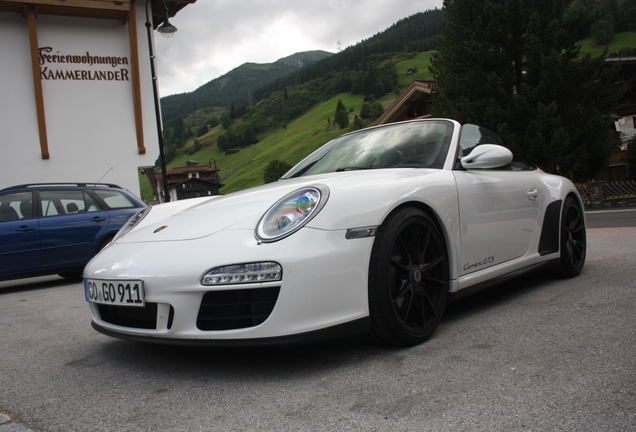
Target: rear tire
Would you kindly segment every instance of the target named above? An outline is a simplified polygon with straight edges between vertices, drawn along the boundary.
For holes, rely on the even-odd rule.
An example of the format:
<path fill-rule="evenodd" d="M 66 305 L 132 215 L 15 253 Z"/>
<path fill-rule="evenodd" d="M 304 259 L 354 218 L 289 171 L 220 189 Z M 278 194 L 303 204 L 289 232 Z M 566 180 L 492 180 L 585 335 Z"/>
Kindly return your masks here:
<path fill-rule="evenodd" d="M 564 202 L 561 219 L 560 240 L 560 275 L 564 277 L 573 277 L 578 275 L 581 271 L 584 265 L 586 256 L 586 230 L 582 210 L 578 203 L 574 198 L 570 196 Z"/>
<path fill-rule="evenodd" d="M 385 344 L 407 346 L 418 344 L 428 339 L 439 324 L 446 305 L 449 286 L 449 264 L 444 238 L 434 221 L 424 212 L 415 208 L 404 208 L 389 216 L 385 222 L 379 227 L 372 251 L 369 272 L 369 308 L 371 320 L 371 331 L 369 337 L 372 341 Z"/>

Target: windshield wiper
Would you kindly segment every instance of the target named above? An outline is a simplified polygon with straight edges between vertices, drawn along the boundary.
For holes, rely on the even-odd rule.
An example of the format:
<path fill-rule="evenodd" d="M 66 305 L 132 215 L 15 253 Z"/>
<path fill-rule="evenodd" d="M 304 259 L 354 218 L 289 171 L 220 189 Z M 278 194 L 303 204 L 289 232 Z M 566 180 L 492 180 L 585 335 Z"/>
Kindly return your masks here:
<path fill-rule="evenodd" d="M 348 166 L 350 167 L 342 167 L 335 170 L 335 172 L 351 171 L 356 170 L 363 170 L 370 169 L 370 167 Z"/>

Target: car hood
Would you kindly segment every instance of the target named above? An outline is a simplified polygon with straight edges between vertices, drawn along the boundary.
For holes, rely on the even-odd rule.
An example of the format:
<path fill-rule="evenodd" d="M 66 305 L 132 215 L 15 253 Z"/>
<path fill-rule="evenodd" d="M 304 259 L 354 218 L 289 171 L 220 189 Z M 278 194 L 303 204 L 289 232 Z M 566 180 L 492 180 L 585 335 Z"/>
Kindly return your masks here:
<path fill-rule="evenodd" d="M 180 241 L 205 237 L 225 229 L 254 229 L 262 216 L 276 202 L 287 194 L 299 188 L 320 185 L 326 185 L 330 191 L 328 202 L 318 215 L 306 227 L 327 230 L 334 230 L 376 225 L 380 223 L 386 214 L 386 208 L 392 208 L 402 199 L 406 200 L 413 191 L 425 184 L 433 186 L 445 182 L 441 179 L 449 175 L 440 170 L 414 169 L 385 169 L 325 174 L 293 179 L 287 179 L 250 189 L 202 201 L 198 200 L 187 208 L 183 208 L 184 204 L 179 200 L 180 206 L 176 212 L 170 209 L 171 204 L 163 204 L 153 207 L 148 217 L 129 233 L 120 239 L 117 243 L 127 243 L 161 241 Z"/>

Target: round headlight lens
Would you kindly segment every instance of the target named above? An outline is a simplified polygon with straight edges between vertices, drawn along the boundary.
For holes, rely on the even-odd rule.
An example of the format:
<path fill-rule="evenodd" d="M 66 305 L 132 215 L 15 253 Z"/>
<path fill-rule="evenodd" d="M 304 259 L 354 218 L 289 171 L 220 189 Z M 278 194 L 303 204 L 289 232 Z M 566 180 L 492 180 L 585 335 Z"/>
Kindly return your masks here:
<path fill-rule="evenodd" d="M 258 239 L 264 242 L 273 242 L 292 234 L 303 226 L 315 216 L 325 204 L 329 194 L 329 190 L 324 186 L 320 186 L 304 188 L 295 191 L 282 198 L 268 210 L 258 223 L 255 234 Z"/>
<path fill-rule="evenodd" d="M 310 190 L 305 193 L 298 199 L 297 204 L 297 208 L 300 213 L 304 215 L 311 213 L 317 204 L 320 198 L 320 193 L 315 190 Z"/>

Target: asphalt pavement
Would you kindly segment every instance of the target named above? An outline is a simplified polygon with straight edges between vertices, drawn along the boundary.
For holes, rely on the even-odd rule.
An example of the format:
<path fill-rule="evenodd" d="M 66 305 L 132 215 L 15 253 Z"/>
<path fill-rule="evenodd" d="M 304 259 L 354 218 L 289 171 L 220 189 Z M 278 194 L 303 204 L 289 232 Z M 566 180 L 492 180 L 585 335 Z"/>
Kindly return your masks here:
<path fill-rule="evenodd" d="M 617 208 L 619 209 L 595 210 L 586 212 L 586 221 L 588 229 L 605 228 L 617 228 L 636 227 L 636 209 L 633 208 L 629 209 Z"/>
<path fill-rule="evenodd" d="M 524 278 L 450 305 L 433 339 L 414 348 L 396 349 L 361 343 L 266 350 L 179 349 L 121 341 L 104 336 L 91 329 L 81 286 L 56 277 L 0 282 L 0 422 L 0 432 L 135 431 L 319 430 L 430 431 L 636 431 L 636 293 L 632 276 L 636 263 L 636 210 L 588 212 L 588 258 L 582 276 L 559 281 L 539 274 Z"/>

